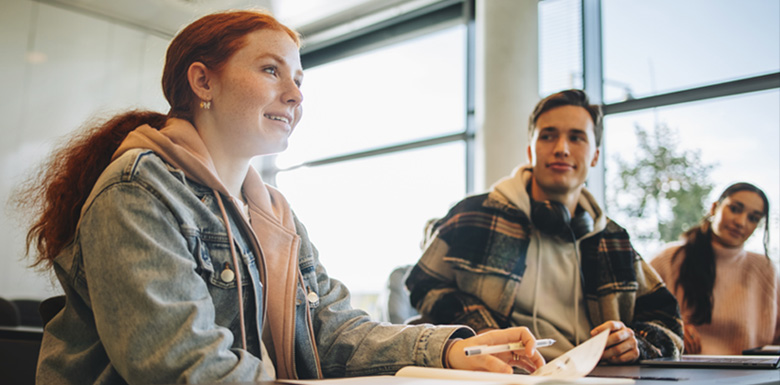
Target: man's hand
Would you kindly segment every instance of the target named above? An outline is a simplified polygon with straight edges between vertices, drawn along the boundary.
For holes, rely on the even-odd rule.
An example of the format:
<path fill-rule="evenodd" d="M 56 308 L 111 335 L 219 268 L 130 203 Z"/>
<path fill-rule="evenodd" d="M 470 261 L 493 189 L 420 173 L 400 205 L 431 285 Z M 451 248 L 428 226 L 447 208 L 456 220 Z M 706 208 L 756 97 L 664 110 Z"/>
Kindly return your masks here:
<path fill-rule="evenodd" d="M 506 329 L 488 331 L 480 335 L 458 341 L 452 344 L 446 354 L 446 361 L 449 368 L 458 369 L 485 371 L 503 373 L 513 373 L 512 365 L 522 368 L 530 373 L 545 364 L 544 359 L 536 349 L 536 341 L 532 333 L 525 327 L 515 327 Z M 470 356 L 465 355 L 464 348 L 471 346 L 484 345 L 494 345 L 511 343 L 522 342 L 525 348 L 519 350 L 493 354 Z"/>
<path fill-rule="evenodd" d="M 627 327 L 621 321 L 608 321 L 591 330 L 591 336 L 594 336 L 605 330 L 610 330 L 602 360 L 605 360 L 611 363 L 626 363 L 635 362 L 639 357 L 638 343 L 633 330 Z"/>
<path fill-rule="evenodd" d="M 684 324 L 684 352 L 687 354 L 701 354 L 701 343 L 699 335 L 694 326 L 690 324 Z"/>

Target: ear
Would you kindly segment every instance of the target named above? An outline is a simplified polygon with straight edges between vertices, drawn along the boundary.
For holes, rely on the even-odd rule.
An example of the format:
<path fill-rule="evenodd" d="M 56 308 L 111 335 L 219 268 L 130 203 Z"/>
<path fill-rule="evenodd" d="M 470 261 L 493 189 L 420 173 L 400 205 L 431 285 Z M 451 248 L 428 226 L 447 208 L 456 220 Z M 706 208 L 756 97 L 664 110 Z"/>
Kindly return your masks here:
<path fill-rule="evenodd" d="M 709 216 L 714 216 L 716 211 L 719 204 L 719 202 L 715 201 L 717 202 L 713 202 L 709 212 Z"/>
<path fill-rule="evenodd" d="M 529 163 L 534 164 L 534 160 L 532 156 L 532 149 L 530 143 L 527 148 L 527 155 Z"/>
<path fill-rule="evenodd" d="M 600 151 L 597 147 L 593 158 L 590 165 L 591 167 L 595 167 L 597 165 L 600 154 Z"/>
<path fill-rule="evenodd" d="M 189 66 L 187 73 L 188 82 L 194 94 L 202 100 L 207 101 L 212 100 L 212 92 L 211 81 L 212 73 L 202 62 L 194 62 Z"/>

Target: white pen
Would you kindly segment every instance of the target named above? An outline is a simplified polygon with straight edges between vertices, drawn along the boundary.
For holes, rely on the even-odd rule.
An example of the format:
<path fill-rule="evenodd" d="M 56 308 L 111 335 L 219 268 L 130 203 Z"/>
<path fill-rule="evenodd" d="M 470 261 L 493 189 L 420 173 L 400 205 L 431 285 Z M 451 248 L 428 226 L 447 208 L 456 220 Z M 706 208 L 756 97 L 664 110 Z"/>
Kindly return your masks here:
<path fill-rule="evenodd" d="M 520 342 L 515 343 L 511 343 L 499 345 L 478 345 L 464 348 L 465 356 L 472 356 L 488 354 L 492 354 L 523 349 L 524 345 Z M 536 341 L 536 348 L 552 346 L 556 341 L 553 339 L 540 339 Z"/>

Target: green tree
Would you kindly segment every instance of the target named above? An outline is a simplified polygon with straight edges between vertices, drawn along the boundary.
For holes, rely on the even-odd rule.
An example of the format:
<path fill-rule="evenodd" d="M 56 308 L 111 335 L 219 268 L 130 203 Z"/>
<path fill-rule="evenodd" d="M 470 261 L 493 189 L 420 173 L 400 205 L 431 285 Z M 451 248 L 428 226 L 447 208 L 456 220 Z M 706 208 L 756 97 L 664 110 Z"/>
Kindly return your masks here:
<path fill-rule="evenodd" d="M 709 179 L 709 173 L 717 164 L 706 164 L 701 161 L 700 150 L 679 150 L 677 132 L 665 124 L 658 124 L 652 133 L 637 125 L 635 130 L 638 143 L 635 160 L 630 162 L 617 156 L 617 189 L 613 191 L 611 203 L 621 211 L 633 218 L 645 218 L 657 220 L 657 226 L 654 230 L 635 231 L 632 236 L 642 239 L 669 242 L 677 239 L 681 233 L 696 224 L 706 210 L 704 199 L 708 197 L 714 186 Z"/>

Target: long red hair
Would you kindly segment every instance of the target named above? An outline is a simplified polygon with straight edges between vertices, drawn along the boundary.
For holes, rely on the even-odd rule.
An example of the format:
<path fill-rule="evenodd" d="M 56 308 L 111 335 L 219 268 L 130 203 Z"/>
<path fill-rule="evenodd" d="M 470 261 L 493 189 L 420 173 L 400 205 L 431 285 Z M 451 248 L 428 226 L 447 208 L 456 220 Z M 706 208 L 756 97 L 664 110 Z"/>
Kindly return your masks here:
<path fill-rule="evenodd" d="M 299 47 L 299 35 L 266 12 L 253 10 L 234 10 L 210 14 L 197 20 L 180 31 L 171 42 L 168 48 L 162 78 L 162 89 L 171 109 L 166 115 L 155 112 L 133 110 L 113 117 L 103 122 L 87 123 L 85 128 L 52 153 L 39 172 L 22 185 L 14 199 L 15 205 L 30 214 L 32 224 L 26 236 L 27 254 L 34 248 L 37 252 L 32 266 L 48 268 L 52 266 L 52 261 L 74 238 L 82 207 L 100 175 L 109 163 L 115 151 L 128 134 L 139 126 L 146 124 L 159 129 L 164 126 L 167 119 L 173 117 L 192 121 L 194 108 L 199 101 L 191 89 L 187 77 L 187 70 L 192 63 L 201 62 L 212 70 L 219 71 L 233 54 L 245 45 L 245 35 L 257 30 L 266 29 L 278 30 L 287 33 Z"/>

